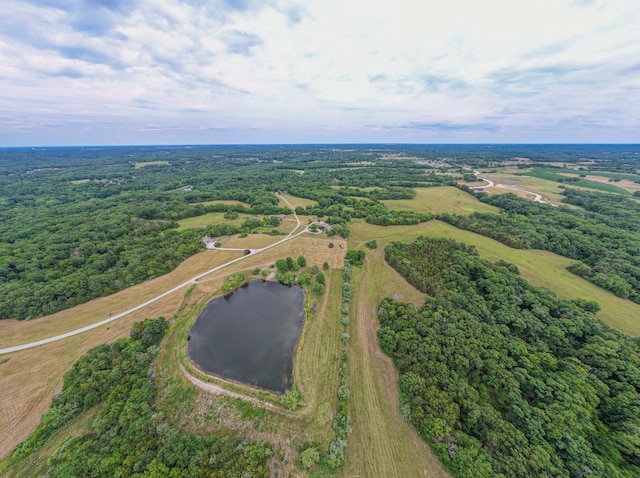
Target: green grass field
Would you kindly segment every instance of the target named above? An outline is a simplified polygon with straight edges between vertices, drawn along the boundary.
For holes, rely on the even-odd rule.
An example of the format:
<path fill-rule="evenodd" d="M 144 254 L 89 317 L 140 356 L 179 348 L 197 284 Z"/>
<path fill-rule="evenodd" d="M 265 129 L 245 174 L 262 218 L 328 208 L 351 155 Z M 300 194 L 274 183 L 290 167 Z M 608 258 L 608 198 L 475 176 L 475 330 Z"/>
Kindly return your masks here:
<path fill-rule="evenodd" d="M 522 277 L 528 280 L 531 284 L 552 289 L 560 298 L 583 298 L 597 301 L 602 309 L 596 316 L 611 326 L 625 333 L 640 337 L 640 305 L 618 297 L 567 271 L 566 267 L 574 261 L 546 251 L 513 249 L 494 240 L 472 232 L 460 230 L 443 222 L 436 221 L 414 226 L 393 226 L 387 227 L 370 225 L 359 219 L 352 226 L 352 243 L 359 245 L 370 239 L 377 239 L 379 243 L 391 240 L 402 240 L 411 241 L 420 234 L 432 237 L 447 237 L 475 246 L 482 257 L 492 261 L 502 259 L 515 264 L 519 267 Z"/>
<path fill-rule="evenodd" d="M 475 212 L 498 212 L 499 208 L 485 204 L 481 202 L 473 196 L 459 189 L 449 186 L 442 186 L 444 187 L 416 188 L 416 197 L 411 200 L 390 200 L 382 201 L 389 209 L 396 210 L 407 210 L 419 212 L 430 212 L 435 214 L 444 212 L 456 214 L 465 215 Z"/>

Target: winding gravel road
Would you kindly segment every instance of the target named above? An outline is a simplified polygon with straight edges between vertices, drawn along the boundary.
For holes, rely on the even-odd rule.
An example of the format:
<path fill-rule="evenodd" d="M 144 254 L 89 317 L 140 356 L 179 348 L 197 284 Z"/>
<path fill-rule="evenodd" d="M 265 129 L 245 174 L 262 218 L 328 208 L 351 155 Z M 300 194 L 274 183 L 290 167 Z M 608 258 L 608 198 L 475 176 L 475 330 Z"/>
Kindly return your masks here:
<path fill-rule="evenodd" d="M 295 233 L 295 231 L 302 225 L 293 207 L 288 200 L 281 196 L 276 194 L 278 198 L 283 200 L 292 210 L 297 224 L 295 228 L 283 239 L 273 244 L 257 249 L 253 249 L 249 255 L 242 256 L 198 275 L 187 281 L 151 299 L 128 310 L 110 317 L 102 321 L 59 335 L 37 341 L 11 347 L 0 349 L 0 355 L 11 353 L 27 349 L 54 342 L 95 329 L 141 309 L 181 289 L 194 284 L 200 279 L 212 273 L 220 270 L 232 264 L 253 256 L 259 253 L 277 246 L 306 232 L 311 224 L 307 225 L 302 231 Z"/>
<path fill-rule="evenodd" d="M 548 204 L 554 207 L 558 206 L 548 201 L 543 200 L 540 194 L 517 187 L 511 188 L 512 189 L 526 193 L 534 196 L 534 201 L 543 204 Z M 497 185 L 492 181 L 488 179 L 479 176 L 480 172 L 478 171 L 474 171 L 474 175 L 478 178 L 477 179 L 485 182 L 488 184 L 480 186 L 482 188 L 488 188 L 493 187 L 500 188 L 504 188 L 502 184 Z"/>

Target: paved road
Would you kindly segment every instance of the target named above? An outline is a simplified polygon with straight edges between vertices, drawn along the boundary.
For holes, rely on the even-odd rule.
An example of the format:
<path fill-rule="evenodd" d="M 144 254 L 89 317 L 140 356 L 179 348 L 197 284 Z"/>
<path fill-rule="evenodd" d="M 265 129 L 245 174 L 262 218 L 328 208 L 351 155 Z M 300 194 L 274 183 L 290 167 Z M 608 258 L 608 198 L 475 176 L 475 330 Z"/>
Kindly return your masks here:
<path fill-rule="evenodd" d="M 254 249 L 250 254 L 242 256 L 198 275 L 187 281 L 151 299 L 128 310 L 110 317 L 102 321 L 56 336 L 41 340 L 16 346 L 0 349 L 0 355 L 11 353 L 31 348 L 50 343 L 83 333 L 102 326 L 141 309 L 181 289 L 194 284 L 203 277 L 220 270 L 232 264 L 279 245 L 308 231 L 310 224 L 301 231 L 297 233 L 294 232 L 302 225 L 291 204 L 284 198 L 276 194 L 281 199 L 294 211 L 294 216 L 297 223 L 296 227 L 283 239 L 275 243 L 259 249 Z"/>

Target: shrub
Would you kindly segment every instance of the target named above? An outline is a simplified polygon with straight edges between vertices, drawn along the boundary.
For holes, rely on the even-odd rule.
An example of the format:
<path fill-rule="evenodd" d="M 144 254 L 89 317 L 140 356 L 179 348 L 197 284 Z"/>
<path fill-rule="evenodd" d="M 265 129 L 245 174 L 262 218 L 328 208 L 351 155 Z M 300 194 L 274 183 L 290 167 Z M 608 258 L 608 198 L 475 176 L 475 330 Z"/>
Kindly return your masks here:
<path fill-rule="evenodd" d="M 372 250 L 377 248 L 377 242 L 376 240 L 372 240 L 370 241 L 369 241 L 364 244 L 365 246 L 366 247 Z"/>
<path fill-rule="evenodd" d="M 319 451 L 312 447 L 309 447 L 301 453 L 300 458 L 301 465 L 305 469 L 309 469 L 319 462 L 320 456 Z"/>

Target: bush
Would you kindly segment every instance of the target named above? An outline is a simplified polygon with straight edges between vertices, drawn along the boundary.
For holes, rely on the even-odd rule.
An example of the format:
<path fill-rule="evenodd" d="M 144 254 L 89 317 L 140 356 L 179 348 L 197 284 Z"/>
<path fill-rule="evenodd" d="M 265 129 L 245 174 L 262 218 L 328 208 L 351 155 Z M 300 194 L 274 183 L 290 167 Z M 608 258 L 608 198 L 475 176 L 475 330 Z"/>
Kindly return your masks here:
<path fill-rule="evenodd" d="M 369 241 L 364 244 L 365 246 L 366 247 L 372 250 L 376 249 L 377 247 L 377 242 L 376 240 L 373 240 Z"/>
<path fill-rule="evenodd" d="M 297 262 L 300 268 L 305 267 L 307 264 L 306 258 L 304 256 L 300 256 L 297 258 Z"/>
<path fill-rule="evenodd" d="M 323 295 L 325 292 L 325 286 L 321 284 L 318 283 L 314 285 L 312 289 L 312 292 L 317 295 Z"/>
<path fill-rule="evenodd" d="M 348 250 L 346 256 L 345 260 L 350 264 L 357 267 L 362 266 L 364 262 L 365 256 L 365 252 L 362 250 Z"/>
<path fill-rule="evenodd" d="M 312 447 L 309 447 L 301 453 L 300 458 L 301 465 L 305 469 L 309 469 L 319 462 L 320 458 L 319 451 Z"/>

